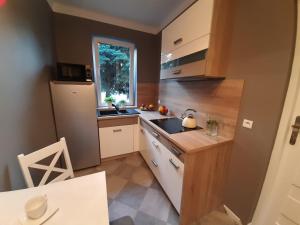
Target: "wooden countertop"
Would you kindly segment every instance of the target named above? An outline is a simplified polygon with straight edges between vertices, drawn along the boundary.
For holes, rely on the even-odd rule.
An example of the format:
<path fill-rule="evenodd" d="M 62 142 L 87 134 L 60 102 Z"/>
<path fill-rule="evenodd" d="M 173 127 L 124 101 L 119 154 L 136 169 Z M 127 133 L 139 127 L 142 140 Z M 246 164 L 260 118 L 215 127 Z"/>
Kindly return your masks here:
<path fill-rule="evenodd" d="M 225 143 L 231 142 L 234 140 L 231 138 L 226 138 L 221 136 L 211 137 L 206 134 L 204 129 L 185 132 L 173 134 L 170 134 L 165 131 L 150 121 L 150 120 L 155 119 L 168 118 L 171 116 L 163 116 L 156 112 L 149 112 L 137 110 L 140 112 L 139 117 L 152 127 L 154 128 L 182 150 L 183 151 L 188 154 L 193 153 L 224 144 Z"/>

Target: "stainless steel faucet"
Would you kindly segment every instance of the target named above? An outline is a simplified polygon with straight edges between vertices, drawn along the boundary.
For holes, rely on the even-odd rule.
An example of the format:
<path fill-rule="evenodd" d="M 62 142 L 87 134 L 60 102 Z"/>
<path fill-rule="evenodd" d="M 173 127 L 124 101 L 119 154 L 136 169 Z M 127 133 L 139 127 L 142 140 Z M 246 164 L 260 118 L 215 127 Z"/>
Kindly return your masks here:
<path fill-rule="evenodd" d="M 116 110 L 118 113 L 120 109 L 117 105 L 113 104 L 112 105 Z"/>

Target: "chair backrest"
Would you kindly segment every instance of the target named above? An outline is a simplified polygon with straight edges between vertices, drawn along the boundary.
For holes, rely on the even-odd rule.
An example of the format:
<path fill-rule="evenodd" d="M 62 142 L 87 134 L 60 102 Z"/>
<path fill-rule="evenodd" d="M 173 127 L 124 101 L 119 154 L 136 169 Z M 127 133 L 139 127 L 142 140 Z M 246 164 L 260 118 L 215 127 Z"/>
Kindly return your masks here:
<path fill-rule="evenodd" d="M 29 169 L 32 168 L 41 170 L 45 170 L 44 174 L 38 185 L 39 186 L 44 185 L 49 183 L 53 183 L 58 181 L 62 181 L 68 178 L 73 178 L 74 176 L 73 170 L 70 159 L 66 143 L 65 138 L 61 138 L 60 141 L 44 148 L 34 152 L 26 155 L 22 154 L 18 155 L 18 160 L 24 176 L 26 183 L 28 187 L 34 187 L 34 183 Z M 63 152 L 63 157 L 65 161 L 66 169 L 55 167 L 62 154 Z M 49 166 L 40 164 L 37 163 L 42 160 L 47 158 L 53 155 L 54 156 Z M 52 172 L 61 173 L 51 181 L 47 182 L 49 177 Z"/>

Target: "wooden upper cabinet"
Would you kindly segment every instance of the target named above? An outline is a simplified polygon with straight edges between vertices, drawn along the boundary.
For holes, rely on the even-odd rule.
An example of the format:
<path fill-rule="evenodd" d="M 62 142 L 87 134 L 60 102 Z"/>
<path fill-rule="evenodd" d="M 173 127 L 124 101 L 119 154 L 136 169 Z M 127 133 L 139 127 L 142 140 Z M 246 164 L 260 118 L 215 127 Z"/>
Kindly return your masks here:
<path fill-rule="evenodd" d="M 233 3 L 236 0 L 198 0 L 189 8 L 162 31 L 161 66 L 161 79 L 170 79 L 188 77 L 220 78 L 225 76 L 226 62 L 230 40 L 232 28 L 233 11 L 235 7 Z"/>
<path fill-rule="evenodd" d="M 199 0 L 194 4 L 187 10 L 162 31 L 162 57 L 161 62 L 164 63 L 168 61 L 176 59 L 196 52 L 205 49 L 209 48 L 209 37 L 211 30 L 212 18 L 213 12 L 213 8 L 214 0 Z"/>

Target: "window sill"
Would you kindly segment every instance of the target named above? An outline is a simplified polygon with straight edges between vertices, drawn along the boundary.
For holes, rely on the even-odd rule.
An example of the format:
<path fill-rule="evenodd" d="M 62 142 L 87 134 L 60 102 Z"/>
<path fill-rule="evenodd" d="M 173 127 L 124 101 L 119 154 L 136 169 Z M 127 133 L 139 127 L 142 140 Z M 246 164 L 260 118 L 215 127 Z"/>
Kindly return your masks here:
<path fill-rule="evenodd" d="M 115 108 L 116 107 L 111 107 L 104 106 L 100 107 L 96 107 L 98 108 L 96 109 L 101 111 L 102 109 L 103 111 L 110 110 L 114 110 Z M 127 106 L 120 108 L 121 109 L 135 109 L 139 107 L 136 106 Z"/>

